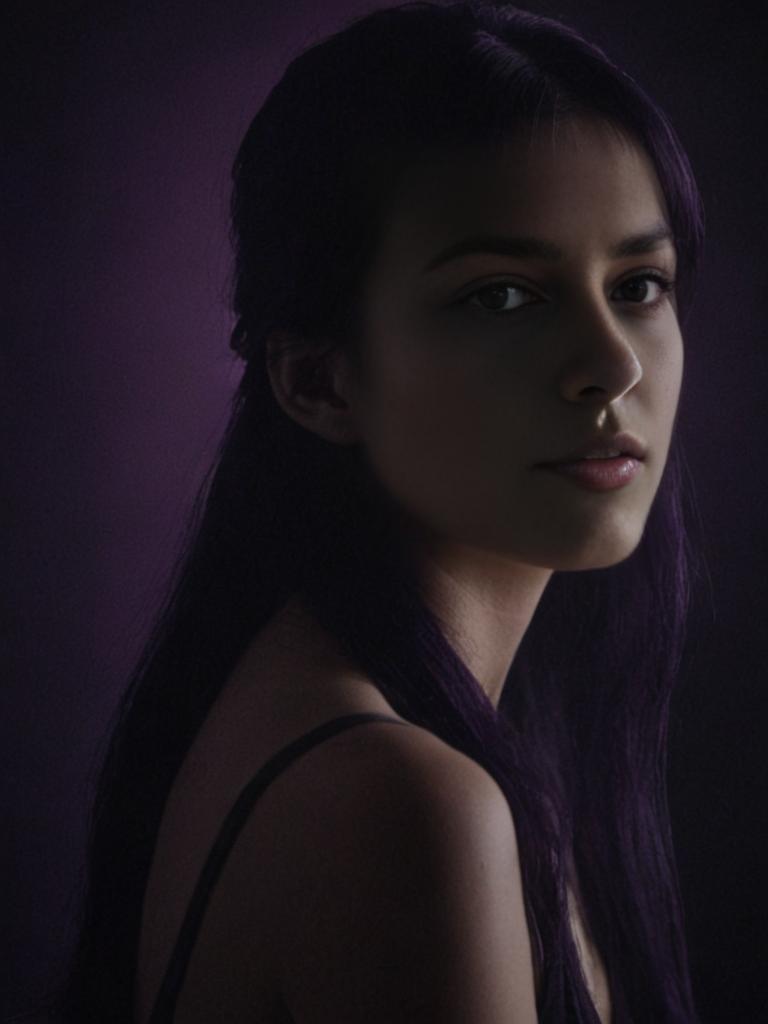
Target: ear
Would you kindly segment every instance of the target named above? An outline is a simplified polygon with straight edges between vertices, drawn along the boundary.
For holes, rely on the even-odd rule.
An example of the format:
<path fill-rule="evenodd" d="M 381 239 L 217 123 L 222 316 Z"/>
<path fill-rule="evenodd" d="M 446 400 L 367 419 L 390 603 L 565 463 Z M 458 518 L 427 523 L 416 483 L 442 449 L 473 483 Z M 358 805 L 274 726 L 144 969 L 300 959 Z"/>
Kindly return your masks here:
<path fill-rule="evenodd" d="M 293 420 L 327 440 L 339 444 L 351 444 L 359 440 L 352 409 L 352 384 L 350 364 L 347 355 L 337 346 L 325 349 L 303 343 L 297 336 L 277 331 L 269 335 L 266 342 L 267 369 L 276 401 Z"/>

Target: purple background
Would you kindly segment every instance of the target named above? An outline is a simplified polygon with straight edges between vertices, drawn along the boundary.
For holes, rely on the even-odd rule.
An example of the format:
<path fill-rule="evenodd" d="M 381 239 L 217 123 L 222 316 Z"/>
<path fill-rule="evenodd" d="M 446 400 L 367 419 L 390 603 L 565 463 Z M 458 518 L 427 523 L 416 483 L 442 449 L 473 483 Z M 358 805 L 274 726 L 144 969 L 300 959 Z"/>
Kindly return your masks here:
<path fill-rule="evenodd" d="M 226 0 L 216 3 L 65 3 L 4 7 L 11 52 L 6 82 L 3 211 L 3 449 L 9 456 L 3 483 L 3 629 L 2 745 L 5 962 L 9 968 L 0 1014 L 19 1010 L 55 976 L 68 951 L 94 759 L 177 547 L 183 518 L 219 439 L 240 369 L 229 351 L 227 204 L 230 166 L 237 143 L 264 96 L 298 49 L 376 3 L 249 3 Z M 701 583 L 682 684 L 674 704 L 670 793 L 698 997 L 705 1022 L 753 1022 L 766 1012 L 765 842 L 766 760 L 761 748 L 766 729 L 764 624 L 768 613 L 765 462 L 768 347 L 765 343 L 766 89 L 760 61 L 768 28 L 739 4 L 571 2 L 523 4 L 570 21 L 603 47 L 665 106 L 689 152 L 708 210 L 708 241 L 695 310 L 686 327 L 686 362 L 681 421 L 697 490 L 712 581 Z"/>

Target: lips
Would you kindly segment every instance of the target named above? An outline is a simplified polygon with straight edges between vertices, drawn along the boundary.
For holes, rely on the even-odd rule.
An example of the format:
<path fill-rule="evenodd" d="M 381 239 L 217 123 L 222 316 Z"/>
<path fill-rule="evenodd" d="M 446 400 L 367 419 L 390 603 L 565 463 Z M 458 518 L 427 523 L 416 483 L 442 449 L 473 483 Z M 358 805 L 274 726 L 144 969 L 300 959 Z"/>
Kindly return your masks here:
<path fill-rule="evenodd" d="M 613 435 L 596 436 L 557 458 L 540 463 L 538 465 L 562 465 L 590 459 L 604 459 L 621 456 L 629 456 L 640 461 L 644 460 L 647 451 L 646 444 L 631 434 L 624 432 Z"/>
<path fill-rule="evenodd" d="M 583 458 L 575 462 L 540 466 L 549 476 L 559 477 L 588 490 L 601 492 L 614 491 L 630 484 L 637 474 L 641 472 L 643 465 L 642 461 L 630 456 L 619 456 L 614 458 Z"/>

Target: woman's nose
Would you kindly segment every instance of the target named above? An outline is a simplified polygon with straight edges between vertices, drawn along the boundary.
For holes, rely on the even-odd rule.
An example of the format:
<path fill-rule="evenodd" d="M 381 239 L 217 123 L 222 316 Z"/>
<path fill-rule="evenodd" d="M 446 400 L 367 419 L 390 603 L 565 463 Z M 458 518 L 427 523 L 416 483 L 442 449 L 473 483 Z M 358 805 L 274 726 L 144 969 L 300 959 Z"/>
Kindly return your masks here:
<path fill-rule="evenodd" d="M 629 336 L 610 306 L 608 298 L 591 296 L 580 301 L 578 309 L 573 311 L 569 324 L 569 334 L 564 363 L 558 375 L 558 383 L 561 394 L 569 401 L 581 401 L 599 391 L 602 401 L 614 401 L 632 389 L 642 379 L 643 369 Z"/>

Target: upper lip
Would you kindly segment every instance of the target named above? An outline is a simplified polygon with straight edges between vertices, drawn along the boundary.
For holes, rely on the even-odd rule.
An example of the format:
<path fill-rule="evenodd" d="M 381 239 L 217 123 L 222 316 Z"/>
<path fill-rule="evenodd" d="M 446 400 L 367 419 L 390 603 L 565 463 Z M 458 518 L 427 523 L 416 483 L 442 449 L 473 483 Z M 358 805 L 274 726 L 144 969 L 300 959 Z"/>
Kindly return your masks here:
<path fill-rule="evenodd" d="M 543 465 L 553 465 L 577 460 L 589 457 L 609 457 L 613 455 L 629 455 L 640 460 L 644 459 L 647 449 L 646 444 L 630 433 L 622 432 L 614 435 L 596 435 L 590 440 L 554 459 L 538 464 Z"/>

